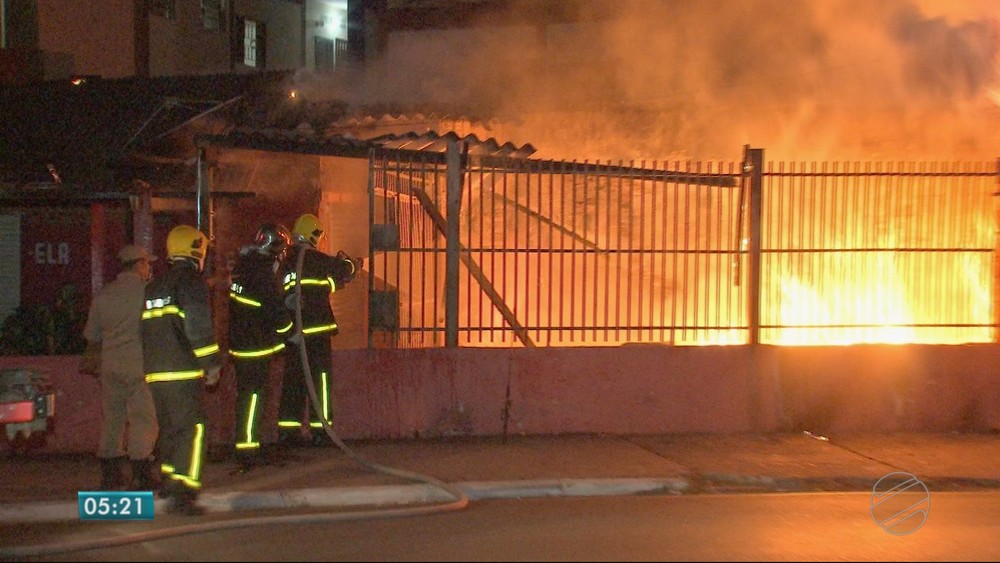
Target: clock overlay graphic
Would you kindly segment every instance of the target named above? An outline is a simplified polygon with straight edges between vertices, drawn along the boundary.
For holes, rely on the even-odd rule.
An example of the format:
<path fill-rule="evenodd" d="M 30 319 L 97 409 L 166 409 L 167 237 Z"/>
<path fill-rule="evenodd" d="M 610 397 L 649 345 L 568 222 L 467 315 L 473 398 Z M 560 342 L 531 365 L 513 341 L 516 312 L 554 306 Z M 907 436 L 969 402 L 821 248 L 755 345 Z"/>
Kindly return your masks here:
<path fill-rule="evenodd" d="M 154 520 L 154 503 L 152 491 L 79 491 L 78 496 L 78 507 L 80 520 Z"/>

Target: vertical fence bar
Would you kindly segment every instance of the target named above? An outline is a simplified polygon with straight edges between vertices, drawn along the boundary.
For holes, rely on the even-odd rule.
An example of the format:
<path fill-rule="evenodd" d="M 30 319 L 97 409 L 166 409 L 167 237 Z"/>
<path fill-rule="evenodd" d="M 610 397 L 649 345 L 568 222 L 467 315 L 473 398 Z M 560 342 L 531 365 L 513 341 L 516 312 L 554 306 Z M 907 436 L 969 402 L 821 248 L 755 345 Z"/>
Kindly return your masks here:
<path fill-rule="evenodd" d="M 469 187 L 470 192 L 469 215 L 467 219 L 469 223 L 469 247 L 477 247 L 476 260 L 479 264 L 485 264 L 483 232 L 486 224 L 484 209 L 484 202 L 486 194 L 485 185 L 487 180 L 484 166 L 478 165 L 478 192 L 475 194 L 478 200 L 478 245 L 473 244 L 474 234 L 472 228 L 474 221 L 472 214 L 473 207 L 472 202 L 472 181 Z M 478 312 L 476 316 L 477 328 L 477 344 L 481 344 L 485 341 L 484 322 L 485 314 L 483 307 L 484 303 L 482 291 L 472 283 L 472 278 L 469 274 L 468 281 L 469 318 L 472 318 L 474 309 Z M 492 182 L 493 178 L 491 174 L 488 181 Z M 470 341 L 474 331 L 470 331 Z M 473 174 L 469 174 L 471 180 Z M 475 294 L 475 301 L 472 300 Z"/>
<path fill-rule="evenodd" d="M 553 292 L 556 278 L 555 274 L 554 259 L 556 246 L 554 237 L 555 231 L 554 226 L 556 221 L 563 222 L 563 217 L 556 215 L 554 203 L 554 180 L 555 172 L 554 167 L 551 163 L 545 168 L 548 172 L 548 209 L 550 216 L 556 220 L 548 223 L 548 246 L 549 250 L 547 264 L 548 269 L 547 300 L 546 315 L 548 327 L 546 344 L 551 346 L 553 341 L 554 327 L 559 326 L 555 321 Z M 540 199 L 542 187 L 540 181 Z M 541 265 L 541 254 L 539 260 Z M 539 283 L 543 283 L 540 278 Z"/>
<path fill-rule="evenodd" d="M 615 328 L 614 337 L 615 342 L 620 340 L 621 314 L 623 296 L 622 286 L 623 282 L 622 255 L 626 248 L 623 242 L 623 231 L 627 228 L 623 223 L 623 193 L 621 176 L 616 176 L 617 183 L 613 185 L 611 175 L 608 175 L 608 185 L 609 195 L 612 190 L 616 192 L 616 208 L 615 215 L 617 219 L 616 223 L 615 264 L 614 293 L 615 297 L 614 304 L 615 311 L 614 324 Z M 610 274 L 611 270 L 610 263 L 605 270 L 606 279 Z M 627 289 L 630 277 L 625 282 L 627 296 Z M 623 166 L 623 161 L 619 160 L 618 167 Z"/>
<path fill-rule="evenodd" d="M 610 336 L 608 328 L 611 324 L 610 317 L 610 271 L 612 259 L 617 256 L 620 260 L 620 254 L 606 254 L 604 277 L 604 313 L 603 317 L 604 335 L 602 342 L 607 343 Z M 612 245 L 612 201 L 611 176 L 608 174 L 605 188 L 606 196 L 606 234 L 603 248 L 616 251 L 620 248 L 620 245 Z M 593 259 L 594 289 L 598 289 L 599 274 L 601 255 L 595 254 L 591 255 Z M 601 176 L 595 173 L 595 200 L 600 201 Z M 600 225 L 599 214 L 595 212 L 595 240 L 600 246 Z M 599 293 L 595 291 L 595 310 L 599 308 L 597 301 Z M 595 312 L 594 327 L 598 326 L 597 317 Z M 608 159 L 605 164 L 609 167 L 613 164 Z M 595 340 L 597 340 L 597 333 L 595 329 Z M 600 167 L 600 160 L 596 164 Z"/>
<path fill-rule="evenodd" d="M 415 303 L 423 303 L 424 297 L 423 291 L 419 294 L 420 300 L 415 298 L 416 262 L 419 257 L 420 263 L 420 272 L 426 272 L 425 263 L 427 249 L 426 251 L 423 235 L 424 229 L 424 220 L 422 214 L 418 213 L 419 208 L 414 208 L 411 200 L 406 207 L 410 219 L 406 223 L 413 226 L 409 231 L 406 240 L 407 248 L 411 250 L 407 254 L 407 273 L 406 280 L 408 297 L 406 314 L 407 324 L 405 347 L 413 347 L 414 336 L 413 331 L 416 318 Z M 395 173 L 393 177 L 397 192 L 402 194 L 403 184 L 401 178 L 402 161 L 397 159 L 392 165 Z M 415 195 L 409 185 L 405 195 L 410 196 Z M 401 266 L 399 272 L 401 283 L 403 274 Z M 413 250 L 415 246 L 420 249 L 418 254 Z M 414 167 L 412 163 L 409 168 L 412 174 Z M 423 276 L 421 276 L 421 288 L 423 284 Z"/>
<path fill-rule="evenodd" d="M 506 189 L 507 178 L 511 172 L 507 167 L 498 169 L 494 163 L 492 170 L 495 178 L 490 187 L 491 203 L 488 207 L 490 215 L 490 226 L 488 247 L 490 258 L 490 272 L 496 289 L 500 295 L 506 294 L 503 279 L 504 273 L 504 255 L 503 250 L 506 230 L 502 228 L 506 206 L 501 198 Z M 497 320 L 491 308 L 487 306 L 487 312 L 489 316 L 490 338 L 490 343 L 504 342 L 504 334 L 502 322 Z"/>
<path fill-rule="evenodd" d="M 374 151 L 371 151 L 369 158 L 368 183 L 368 197 L 369 209 L 368 213 L 369 235 L 369 241 L 374 238 L 373 234 L 374 226 L 376 222 L 376 200 L 375 195 L 376 159 L 374 156 Z M 375 245 L 369 244 L 369 254 L 367 263 L 369 268 L 368 284 L 369 308 L 371 308 L 371 297 L 374 293 L 375 289 L 375 280 L 378 272 L 375 261 Z M 374 349 L 373 334 L 374 334 L 373 323 L 369 321 L 366 323 L 367 327 L 367 348 Z M 388 219 L 384 217 L 383 222 L 388 224 Z M 388 200 L 387 192 L 384 197 L 384 201 Z M 383 252 L 383 257 L 388 253 Z"/>
<path fill-rule="evenodd" d="M 644 318 L 643 311 L 652 310 L 652 300 L 649 300 L 649 307 L 644 306 L 644 288 L 646 276 L 646 264 L 647 256 L 652 257 L 646 253 L 645 236 L 646 196 L 647 179 L 643 178 L 638 180 L 639 206 L 639 231 L 638 254 L 639 266 L 637 290 L 637 307 L 635 307 L 637 325 L 641 328 Z M 638 339 L 643 340 L 643 332 L 641 329 L 637 331 Z M 646 167 L 644 160 L 639 164 L 644 170 Z M 634 179 L 629 183 L 635 187 L 636 183 Z"/>
<path fill-rule="evenodd" d="M 577 191 L 576 172 L 579 168 L 579 164 L 574 159 L 570 168 L 569 182 L 570 198 L 568 207 L 569 213 L 567 220 L 571 223 L 571 232 L 574 236 L 570 236 L 568 257 L 569 283 L 567 292 L 568 296 L 565 300 L 568 313 L 568 325 L 569 329 L 568 336 L 570 343 L 575 343 L 577 338 L 577 314 L 578 304 L 583 303 L 585 296 L 577 290 L 580 269 L 578 265 L 577 243 L 578 243 L 577 231 L 579 214 L 577 210 Z"/>
<path fill-rule="evenodd" d="M 445 292 L 446 325 L 445 330 L 445 346 L 452 349 L 458 346 L 459 279 L 460 225 L 460 214 L 462 194 L 462 160 L 457 141 L 449 141 L 447 146 L 446 161 L 446 176 L 447 198 Z"/>
<path fill-rule="evenodd" d="M 524 321 L 526 326 L 534 326 L 534 339 L 541 339 L 545 333 L 541 328 L 543 324 L 541 310 L 543 301 L 542 290 L 540 282 L 544 275 L 541 261 L 543 249 L 543 232 L 545 225 L 544 218 L 551 218 L 551 214 L 546 214 L 542 197 L 541 185 L 545 174 L 544 169 L 533 162 L 532 167 L 533 176 L 529 178 L 526 205 L 526 211 L 533 220 L 529 225 L 528 234 L 528 246 L 529 252 L 526 256 L 527 270 L 530 274 L 528 278 L 533 295 L 528 302 L 531 307 L 526 311 Z M 532 198 L 532 188 L 534 184 L 536 197 Z"/>
<path fill-rule="evenodd" d="M 459 240 L 461 246 L 467 249 L 466 258 L 478 264 L 482 263 L 481 256 L 469 250 L 475 248 L 473 236 L 473 219 L 472 215 L 474 206 L 475 196 L 472 191 L 472 187 L 475 177 L 475 173 L 471 168 L 470 163 L 467 161 L 462 164 L 468 168 L 462 176 L 462 190 L 469 192 L 468 204 L 465 209 L 466 235 L 463 243 L 461 236 Z M 472 313 L 473 305 L 472 291 L 473 287 L 471 278 L 466 270 L 465 275 L 460 276 L 460 285 L 459 298 L 459 302 L 464 305 L 459 312 L 459 326 L 464 328 L 465 338 L 459 340 L 471 345 L 474 333 L 479 335 L 481 341 L 481 334 L 476 331 L 473 322 L 474 317 Z M 479 180 L 481 186 L 482 178 L 480 168 L 479 173 Z"/>
<path fill-rule="evenodd" d="M 743 169 L 751 176 L 750 189 L 749 227 L 748 231 L 749 245 L 748 276 L 748 307 L 747 314 L 749 333 L 749 344 L 755 345 L 760 343 L 761 257 L 761 228 L 762 206 L 763 149 L 748 149 Z"/>
<path fill-rule="evenodd" d="M 998 196 L 1000 196 L 1000 157 L 996 161 L 996 172 L 995 189 L 993 193 L 995 224 L 995 250 L 993 254 L 993 289 L 992 294 L 993 316 L 993 343 L 1000 343 L 1000 205 L 998 205 Z"/>

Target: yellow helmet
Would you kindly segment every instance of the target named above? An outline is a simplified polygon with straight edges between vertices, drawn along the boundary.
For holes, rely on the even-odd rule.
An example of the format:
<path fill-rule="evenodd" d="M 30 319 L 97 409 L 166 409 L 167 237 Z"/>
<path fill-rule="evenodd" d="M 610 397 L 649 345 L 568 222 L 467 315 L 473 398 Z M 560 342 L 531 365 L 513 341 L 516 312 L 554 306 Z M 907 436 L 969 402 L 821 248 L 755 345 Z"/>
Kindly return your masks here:
<path fill-rule="evenodd" d="M 324 233 L 319 218 L 315 215 L 307 213 L 300 216 L 296 221 L 293 227 L 293 234 L 297 242 L 298 241 L 308 242 L 314 246 L 318 245 L 319 240 L 323 237 Z"/>
<path fill-rule="evenodd" d="M 187 225 L 180 225 L 175 227 L 169 232 L 166 242 L 166 249 L 168 258 L 172 260 L 176 258 L 191 258 L 198 261 L 199 267 L 203 266 L 207 251 L 208 245 L 208 239 L 204 234 L 194 227 Z"/>

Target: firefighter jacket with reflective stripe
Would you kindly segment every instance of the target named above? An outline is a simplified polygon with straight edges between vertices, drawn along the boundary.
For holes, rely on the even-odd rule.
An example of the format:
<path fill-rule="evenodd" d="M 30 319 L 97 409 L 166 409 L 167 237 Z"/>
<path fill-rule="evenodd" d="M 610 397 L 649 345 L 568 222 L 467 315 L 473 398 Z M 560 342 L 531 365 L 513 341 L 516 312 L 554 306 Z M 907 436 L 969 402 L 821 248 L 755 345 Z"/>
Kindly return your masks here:
<path fill-rule="evenodd" d="M 275 261 L 274 257 L 252 249 L 240 255 L 232 273 L 229 291 L 228 322 L 229 352 L 236 360 L 266 358 L 283 349 L 285 340 L 291 336 L 292 322 L 290 314 L 285 305 L 280 282 L 274 269 Z"/>
<path fill-rule="evenodd" d="M 282 285 L 286 295 L 294 295 L 296 291 L 296 282 L 301 283 L 301 297 L 302 333 L 307 337 L 317 334 L 335 334 L 339 332 L 329 299 L 331 294 L 351 281 L 356 274 L 354 261 L 341 255 L 331 256 L 316 249 L 307 243 L 300 243 L 293 246 L 283 265 Z M 300 251 L 304 253 L 301 275 L 301 280 L 296 279 L 296 267 Z M 291 310 L 292 319 L 295 320 L 295 311 Z"/>
<path fill-rule="evenodd" d="M 144 308 L 142 315 L 142 329 L 144 370 L 146 382 L 171 381 L 203 377 L 206 369 L 222 366 L 222 358 L 214 334 L 208 287 L 194 263 L 184 258 L 172 261 L 164 276 L 152 280 L 146 285 Z"/>

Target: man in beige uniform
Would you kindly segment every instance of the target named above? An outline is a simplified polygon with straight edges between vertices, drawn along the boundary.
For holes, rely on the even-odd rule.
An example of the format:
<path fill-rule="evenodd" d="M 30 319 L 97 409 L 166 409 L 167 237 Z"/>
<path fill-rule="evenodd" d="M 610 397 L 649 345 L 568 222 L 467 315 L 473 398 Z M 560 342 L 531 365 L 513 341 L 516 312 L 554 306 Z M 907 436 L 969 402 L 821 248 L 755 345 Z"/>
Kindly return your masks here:
<path fill-rule="evenodd" d="M 84 334 L 89 344 L 101 343 L 101 350 L 102 424 L 98 455 L 101 465 L 100 490 L 117 490 L 126 487 L 124 468 L 128 460 L 131 464 L 132 481 L 129 487 L 133 490 L 152 490 L 157 486 L 153 476 L 153 452 L 158 434 L 157 418 L 151 392 L 144 378 L 143 355 L 140 324 L 144 303 L 144 289 L 150 277 L 150 263 L 156 259 L 140 246 L 128 245 L 121 250 L 118 256 L 123 269 L 116 279 L 96 294 L 91 305 Z"/>

